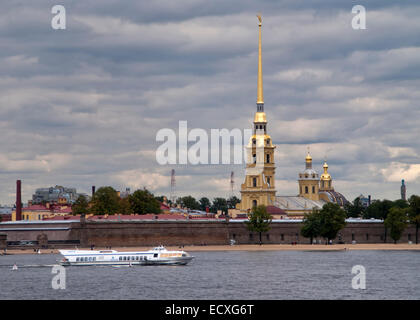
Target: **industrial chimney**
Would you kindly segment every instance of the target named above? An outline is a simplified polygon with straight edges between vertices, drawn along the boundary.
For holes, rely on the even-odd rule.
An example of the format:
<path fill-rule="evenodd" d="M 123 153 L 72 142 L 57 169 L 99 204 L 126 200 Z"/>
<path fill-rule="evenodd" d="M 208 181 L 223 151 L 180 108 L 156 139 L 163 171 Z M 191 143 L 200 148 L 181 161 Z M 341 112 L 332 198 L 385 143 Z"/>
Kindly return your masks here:
<path fill-rule="evenodd" d="M 16 183 L 16 221 L 18 221 L 22 220 L 22 210 L 21 191 L 21 180 L 17 180 Z"/>
<path fill-rule="evenodd" d="M 92 186 L 92 199 L 95 193 L 95 188 L 96 190 L 95 186 Z"/>

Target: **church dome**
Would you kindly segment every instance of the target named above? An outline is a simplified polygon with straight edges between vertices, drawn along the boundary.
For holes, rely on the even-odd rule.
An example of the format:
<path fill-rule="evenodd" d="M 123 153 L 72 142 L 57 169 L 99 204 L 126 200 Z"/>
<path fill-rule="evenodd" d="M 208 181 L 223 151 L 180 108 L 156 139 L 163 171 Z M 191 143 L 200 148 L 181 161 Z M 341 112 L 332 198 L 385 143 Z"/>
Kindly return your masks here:
<path fill-rule="evenodd" d="M 320 191 L 320 198 L 326 201 L 338 204 L 340 207 L 344 207 L 347 202 L 348 204 L 348 200 L 340 193 L 332 190 L 327 190 L 329 191 Z"/>
<path fill-rule="evenodd" d="M 331 178 L 331 177 L 329 173 L 328 172 L 328 165 L 325 160 L 323 167 L 324 168 L 324 172 L 321 176 L 321 180 L 327 181 L 332 179 Z"/>
<path fill-rule="evenodd" d="M 315 179 L 317 180 L 319 179 L 319 175 L 318 174 L 312 167 L 312 158 L 308 150 L 308 153 L 305 159 L 306 167 L 304 171 L 299 174 L 299 178 L 305 180 L 311 180 Z"/>

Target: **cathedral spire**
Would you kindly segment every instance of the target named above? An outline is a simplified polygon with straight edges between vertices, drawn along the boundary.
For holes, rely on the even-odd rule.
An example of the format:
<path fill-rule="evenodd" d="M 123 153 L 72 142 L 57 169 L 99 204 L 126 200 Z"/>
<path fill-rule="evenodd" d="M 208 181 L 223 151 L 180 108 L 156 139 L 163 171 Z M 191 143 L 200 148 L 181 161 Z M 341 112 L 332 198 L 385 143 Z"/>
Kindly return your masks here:
<path fill-rule="evenodd" d="M 308 152 L 307 150 L 307 155 L 305 159 L 306 167 L 306 169 L 312 169 L 312 158 L 310 154 L 310 150 L 309 145 L 307 148 Z"/>
<path fill-rule="evenodd" d="M 259 22 L 259 35 L 258 56 L 258 70 L 257 91 L 257 111 L 260 112 L 264 112 L 264 107 L 263 88 L 262 67 L 262 50 L 261 43 L 262 43 L 261 39 L 261 35 L 262 19 L 261 14 L 257 15 Z"/>

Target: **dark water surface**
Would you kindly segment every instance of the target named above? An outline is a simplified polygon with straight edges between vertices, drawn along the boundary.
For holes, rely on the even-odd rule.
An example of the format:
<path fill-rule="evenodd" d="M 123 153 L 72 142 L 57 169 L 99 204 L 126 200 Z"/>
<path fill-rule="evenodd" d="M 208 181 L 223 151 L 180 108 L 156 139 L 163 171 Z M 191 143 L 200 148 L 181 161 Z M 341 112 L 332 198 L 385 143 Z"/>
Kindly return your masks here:
<path fill-rule="evenodd" d="M 358 251 L 336 252 L 294 251 L 268 251 L 256 252 L 239 251 L 235 252 L 190 252 L 197 258 L 188 266 L 156 266 L 122 267 L 118 268 L 106 266 L 96 267 L 66 267 L 66 290 L 53 290 L 51 283 L 54 276 L 51 267 L 29 268 L 19 268 L 16 272 L 10 269 L 15 262 L 18 266 L 29 265 L 54 265 L 61 255 L 22 255 L 0 256 L 0 299 L 186 299 L 380 299 L 420 299 L 420 251 Z M 366 271 L 366 290 L 352 290 L 352 279 L 355 275 L 350 272 L 355 265 L 363 265 Z"/>

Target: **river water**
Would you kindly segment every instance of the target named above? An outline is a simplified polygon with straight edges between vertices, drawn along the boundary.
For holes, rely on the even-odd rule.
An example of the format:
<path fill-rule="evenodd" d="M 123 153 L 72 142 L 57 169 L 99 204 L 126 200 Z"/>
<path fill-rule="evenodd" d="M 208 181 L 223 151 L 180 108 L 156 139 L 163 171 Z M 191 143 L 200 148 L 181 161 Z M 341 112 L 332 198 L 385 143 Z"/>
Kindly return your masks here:
<path fill-rule="evenodd" d="M 118 268 L 106 266 L 96 267 L 65 267 L 65 289 L 52 289 L 52 280 L 56 275 L 52 273 L 52 267 L 21 267 L 25 265 L 54 265 L 61 255 L 48 254 L 44 255 L 14 255 L 0 256 L 0 299 L 174 299 L 326 299 L 420 299 L 420 251 L 353 251 L 335 252 L 303 251 L 236 251 L 232 252 L 189 252 L 197 258 L 186 266 L 153 266 L 123 267 Z M 357 275 L 351 273 L 354 265 L 362 265 L 366 272 L 366 289 L 352 289 L 352 279 Z M 11 267 L 15 262 L 20 268 L 12 272 Z"/>

